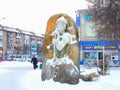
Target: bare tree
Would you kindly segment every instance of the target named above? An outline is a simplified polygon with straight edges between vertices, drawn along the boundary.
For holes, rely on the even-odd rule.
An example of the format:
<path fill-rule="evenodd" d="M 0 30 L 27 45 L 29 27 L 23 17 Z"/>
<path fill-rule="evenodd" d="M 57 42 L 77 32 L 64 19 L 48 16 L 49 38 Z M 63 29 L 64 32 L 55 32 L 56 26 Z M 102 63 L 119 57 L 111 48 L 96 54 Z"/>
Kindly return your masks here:
<path fill-rule="evenodd" d="M 120 40 L 120 0 L 86 0 L 91 3 L 91 6 L 89 6 L 88 12 L 91 16 L 92 15 L 91 21 L 92 20 L 94 25 L 93 25 L 97 33 L 98 37 L 98 39 L 103 40 Z"/>

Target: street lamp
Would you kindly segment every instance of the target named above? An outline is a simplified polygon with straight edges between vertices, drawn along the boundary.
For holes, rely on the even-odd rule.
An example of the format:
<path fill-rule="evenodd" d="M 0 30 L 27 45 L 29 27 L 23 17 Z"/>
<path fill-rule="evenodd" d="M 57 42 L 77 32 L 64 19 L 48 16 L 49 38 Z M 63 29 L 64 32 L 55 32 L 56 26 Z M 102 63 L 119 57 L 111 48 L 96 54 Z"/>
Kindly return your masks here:
<path fill-rule="evenodd" d="M 0 21 L 1 21 L 7 18 L 0 18 Z M 1 24 L 0 24 L 1 27 Z M 1 23 L 1 22 L 0 22 Z"/>
<path fill-rule="evenodd" d="M 83 58 L 82 51 L 82 43 L 80 46 L 81 36 L 81 20 L 80 11 L 78 9 L 76 12 L 75 10 L 76 16 L 76 23 L 78 31 L 78 39 L 80 52 L 80 62 Z"/>
<path fill-rule="evenodd" d="M 0 20 L 3 20 L 7 18 L 5 18 L 1 18 Z"/>

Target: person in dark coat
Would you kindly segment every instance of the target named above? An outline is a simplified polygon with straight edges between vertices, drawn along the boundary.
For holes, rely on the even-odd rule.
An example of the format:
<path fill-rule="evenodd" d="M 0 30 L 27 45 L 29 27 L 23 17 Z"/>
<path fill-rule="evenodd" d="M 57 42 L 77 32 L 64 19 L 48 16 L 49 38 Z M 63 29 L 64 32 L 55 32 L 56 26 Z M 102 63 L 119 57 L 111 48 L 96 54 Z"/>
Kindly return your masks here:
<path fill-rule="evenodd" d="M 34 55 L 31 60 L 31 64 L 32 62 L 33 64 L 34 71 L 37 67 L 38 68 L 37 62 L 38 63 L 37 59 Z"/>

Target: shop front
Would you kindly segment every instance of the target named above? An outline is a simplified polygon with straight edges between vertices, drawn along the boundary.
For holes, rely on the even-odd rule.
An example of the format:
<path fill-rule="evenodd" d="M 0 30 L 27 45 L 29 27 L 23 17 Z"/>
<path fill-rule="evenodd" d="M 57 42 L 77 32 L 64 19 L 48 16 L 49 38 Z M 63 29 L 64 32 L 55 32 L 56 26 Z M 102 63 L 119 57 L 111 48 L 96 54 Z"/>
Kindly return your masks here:
<path fill-rule="evenodd" d="M 81 47 L 82 51 L 82 56 L 81 54 L 82 58 L 82 62 L 83 60 L 84 64 L 88 64 L 92 66 L 96 66 L 99 65 L 100 61 L 101 63 L 103 59 L 103 50 L 104 52 L 104 57 L 106 61 L 107 61 L 109 66 L 120 66 L 120 63 L 119 56 L 120 58 L 119 54 L 119 50 L 118 45 L 109 45 L 104 43 L 104 49 L 102 44 L 100 45 L 101 44 L 96 45 L 96 43 L 94 44 L 90 44 L 89 42 L 89 45 L 85 44 L 83 44 L 81 45 L 82 49 Z"/>

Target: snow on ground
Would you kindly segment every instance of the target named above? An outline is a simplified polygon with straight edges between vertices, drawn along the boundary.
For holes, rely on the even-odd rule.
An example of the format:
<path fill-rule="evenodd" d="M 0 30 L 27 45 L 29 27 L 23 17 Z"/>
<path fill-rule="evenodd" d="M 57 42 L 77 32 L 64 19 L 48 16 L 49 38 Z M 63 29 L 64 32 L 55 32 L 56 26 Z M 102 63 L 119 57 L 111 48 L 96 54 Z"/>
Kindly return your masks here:
<path fill-rule="evenodd" d="M 9 62 L 11 61 L 3 61 L 5 62 L 0 62 L 0 74 L 4 74 L 9 72 L 11 71 L 5 68 L 15 67 L 19 67 L 22 66 L 31 65 L 27 63 L 29 62 L 26 62 L 22 63 L 13 61 Z"/>
<path fill-rule="evenodd" d="M 51 78 L 51 80 L 42 81 L 41 78 L 41 69 L 38 68 L 37 70 L 33 70 L 31 67 L 32 67 L 32 64 L 29 62 L 17 62 L 11 61 L 13 62 L 9 62 L 5 61 L 7 62 L 0 62 L 0 74 L 5 74 L 3 73 L 11 72 L 5 67 L 9 68 L 7 67 L 15 67 L 26 66 L 30 66 L 30 68 L 32 69 L 28 69 L 26 73 L 22 76 L 18 78 L 21 85 L 24 89 L 25 90 L 50 90 L 48 89 L 57 90 L 74 90 L 72 89 L 77 90 L 120 90 L 120 67 L 115 67 L 110 69 L 110 75 L 102 76 L 100 76 L 98 80 L 90 82 L 86 82 L 81 80 L 81 78 L 79 84 L 75 85 L 65 84 L 67 83 L 62 84 L 64 83 L 54 82 Z M 98 68 L 94 67 L 90 69 L 86 69 L 85 67 L 81 66 L 81 71 L 84 73 L 96 72 Z M 2 87 L 1 85 L 0 87 Z"/>
<path fill-rule="evenodd" d="M 31 65 L 30 62 L 24 62 L 12 61 L 2 61 L 4 62 L 0 62 L 0 67 L 15 67 L 28 66 L 29 65 L 30 66 Z"/>

